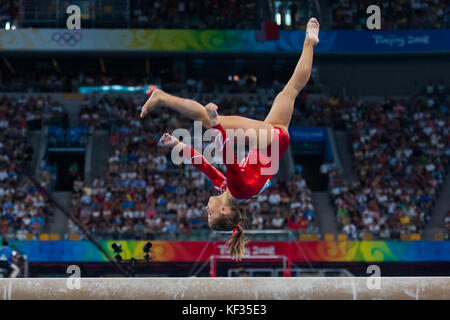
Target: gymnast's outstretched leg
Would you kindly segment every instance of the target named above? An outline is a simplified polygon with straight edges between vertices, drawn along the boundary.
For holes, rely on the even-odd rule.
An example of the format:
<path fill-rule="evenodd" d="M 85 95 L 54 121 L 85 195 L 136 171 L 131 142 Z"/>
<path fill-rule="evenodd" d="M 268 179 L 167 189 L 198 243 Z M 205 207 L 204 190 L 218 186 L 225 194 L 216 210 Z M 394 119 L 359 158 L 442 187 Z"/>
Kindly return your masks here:
<path fill-rule="evenodd" d="M 280 93 L 276 97 L 269 113 L 264 121 L 273 125 L 280 127 L 287 132 L 292 117 L 295 100 L 297 96 L 307 83 L 310 77 L 313 60 L 313 50 L 315 46 L 319 41 L 318 35 L 320 26 L 316 18 L 311 18 L 307 24 L 306 35 L 301 56 L 297 64 L 293 74 L 288 82 Z"/>
<path fill-rule="evenodd" d="M 159 107 L 167 107 L 193 120 L 202 121 L 202 125 L 206 128 L 210 128 L 210 122 L 204 106 L 196 101 L 175 96 L 167 93 L 159 89 L 153 90 L 151 95 L 142 108 L 140 116 L 142 118 L 147 114 L 153 110 Z"/>
<path fill-rule="evenodd" d="M 308 21 L 306 35 L 301 56 L 292 76 L 282 91 L 277 96 L 268 115 L 264 121 L 260 121 L 240 116 L 218 116 L 217 119 L 224 129 L 241 129 L 245 131 L 252 129 L 256 130 L 259 139 L 259 130 L 271 130 L 273 126 L 277 126 L 287 132 L 293 111 L 295 99 L 300 91 L 306 84 L 310 77 L 312 67 L 314 46 L 319 42 L 318 36 L 319 26 L 317 19 L 312 18 Z M 211 128 L 211 122 L 206 109 L 203 105 L 193 100 L 177 97 L 169 94 L 159 89 L 155 89 L 152 93 L 150 97 L 143 106 L 140 117 L 143 118 L 148 112 L 162 106 L 165 106 L 186 116 L 191 119 L 201 121 L 204 128 Z M 267 135 L 267 143 L 270 144 L 271 140 L 271 135 Z"/>
<path fill-rule="evenodd" d="M 211 122 L 205 106 L 193 100 L 178 97 L 167 93 L 159 89 L 155 89 L 142 108 L 140 115 L 142 119 L 146 114 L 159 107 L 167 107 L 172 110 L 176 111 L 185 116 L 193 120 L 201 121 L 204 128 L 211 128 Z M 225 130 L 230 129 L 242 129 L 244 132 L 250 129 L 256 131 L 257 138 L 256 143 L 259 144 L 259 129 L 268 130 L 265 132 L 271 132 L 272 126 L 270 123 L 244 117 L 240 116 L 217 116 L 218 121 Z M 270 144 L 271 138 L 270 133 L 265 135 L 260 135 L 267 137 L 265 143 L 261 143 L 261 145 L 265 145 Z M 214 104 L 207 104 L 210 106 Z"/>

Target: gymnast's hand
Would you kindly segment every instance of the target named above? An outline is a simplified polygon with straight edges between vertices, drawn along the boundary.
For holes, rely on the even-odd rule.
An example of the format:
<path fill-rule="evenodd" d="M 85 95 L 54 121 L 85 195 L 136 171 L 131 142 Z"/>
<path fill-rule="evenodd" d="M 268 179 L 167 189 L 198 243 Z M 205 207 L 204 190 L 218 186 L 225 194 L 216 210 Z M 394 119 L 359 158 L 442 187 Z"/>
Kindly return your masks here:
<path fill-rule="evenodd" d="M 208 103 L 205 107 L 210 121 L 211 126 L 215 126 L 219 124 L 218 119 L 218 111 L 217 113 L 218 108 L 216 104 L 212 103 Z"/>
<path fill-rule="evenodd" d="M 180 143 L 178 139 L 175 138 L 168 133 L 164 133 L 162 137 L 160 138 L 159 143 L 162 146 L 173 147 L 179 143 Z"/>

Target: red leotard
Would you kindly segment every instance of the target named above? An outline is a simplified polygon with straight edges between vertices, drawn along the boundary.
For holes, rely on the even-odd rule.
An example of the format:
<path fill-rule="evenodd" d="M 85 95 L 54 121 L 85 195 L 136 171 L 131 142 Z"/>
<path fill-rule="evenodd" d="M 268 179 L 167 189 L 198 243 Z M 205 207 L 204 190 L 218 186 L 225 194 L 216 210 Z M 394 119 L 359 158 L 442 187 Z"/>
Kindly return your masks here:
<path fill-rule="evenodd" d="M 227 187 L 234 198 L 242 200 L 250 199 L 263 191 L 271 185 L 271 179 L 278 169 L 279 161 L 288 148 L 289 142 L 289 136 L 285 131 L 278 127 L 274 127 L 274 135 L 271 143 L 265 150 L 251 149 L 241 162 L 237 163 L 233 148 L 227 148 L 230 142 L 226 135 L 225 131 L 220 124 L 211 128 L 215 129 L 216 140 L 223 152 L 223 159 L 227 169 L 226 177 L 218 170 L 214 167 L 201 155 L 195 150 L 186 145 L 183 150 L 183 154 L 190 159 L 193 165 L 200 170 L 210 178 L 215 188 L 220 193 L 224 193 Z M 274 154 L 275 163 L 272 163 L 271 154 L 273 149 L 278 146 L 278 160 Z M 203 160 L 196 162 L 191 160 L 200 156 Z M 228 159 L 232 159 L 232 163 L 226 163 L 227 153 Z M 269 170 L 272 165 L 275 169 Z M 265 172 L 260 170 L 268 170 Z"/>

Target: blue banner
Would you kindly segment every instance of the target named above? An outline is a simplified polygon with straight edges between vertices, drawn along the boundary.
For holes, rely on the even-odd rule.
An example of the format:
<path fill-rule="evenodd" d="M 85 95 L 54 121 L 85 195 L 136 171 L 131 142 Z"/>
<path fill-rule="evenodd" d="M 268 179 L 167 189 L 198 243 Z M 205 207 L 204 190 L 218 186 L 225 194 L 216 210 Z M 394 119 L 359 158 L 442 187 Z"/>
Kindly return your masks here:
<path fill-rule="evenodd" d="M 321 33 L 320 41 L 317 47 L 317 52 L 412 52 L 450 51 L 450 30 L 399 30 L 397 31 L 326 31 Z"/>
<path fill-rule="evenodd" d="M 290 142 L 315 142 L 324 143 L 326 146 L 325 153 L 325 157 L 327 161 L 332 162 L 334 158 L 329 137 L 328 135 L 327 128 L 323 127 L 289 127 Z"/>
<path fill-rule="evenodd" d="M 316 48 L 315 52 L 332 53 L 362 53 L 385 52 L 389 53 L 402 52 L 446 52 L 450 51 L 450 30 L 404 30 L 388 31 L 384 30 L 376 31 L 362 31 L 326 30 L 319 33 L 320 41 Z M 304 38 L 304 31 L 281 31 L 279 40 L 252 43 L 255 47 L 250 51 L 288 51 L 299 52 Z"/>
<path fill-rule="evenodd" d="M 290 141 L 293 142 L 326 142 L 328 138 L 326 128 L 322 127 L 289 127 Z"/>

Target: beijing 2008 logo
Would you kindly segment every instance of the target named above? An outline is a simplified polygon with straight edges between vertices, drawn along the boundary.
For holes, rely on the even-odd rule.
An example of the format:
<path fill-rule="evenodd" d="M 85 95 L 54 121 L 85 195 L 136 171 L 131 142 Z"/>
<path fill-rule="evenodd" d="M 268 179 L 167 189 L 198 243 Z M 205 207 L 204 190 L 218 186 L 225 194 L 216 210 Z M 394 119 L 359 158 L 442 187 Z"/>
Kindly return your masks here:
<path fill-rule="evenodd" d="M 65 32 L 54 32 L 52 35 L 52 40 L 57 43 L 60 47 L 69 46 L 73 47 L 77 45 L 77 43 L 81 41 L 83 35 L 79 32 L 63 31 Z"/>

